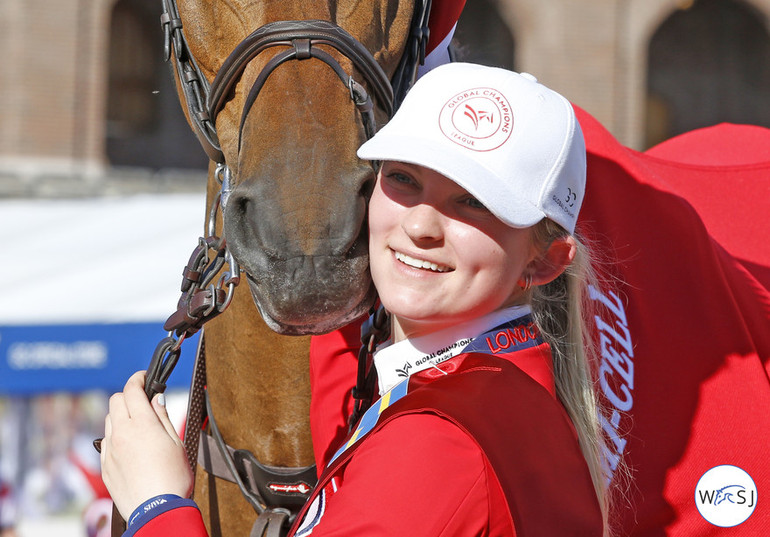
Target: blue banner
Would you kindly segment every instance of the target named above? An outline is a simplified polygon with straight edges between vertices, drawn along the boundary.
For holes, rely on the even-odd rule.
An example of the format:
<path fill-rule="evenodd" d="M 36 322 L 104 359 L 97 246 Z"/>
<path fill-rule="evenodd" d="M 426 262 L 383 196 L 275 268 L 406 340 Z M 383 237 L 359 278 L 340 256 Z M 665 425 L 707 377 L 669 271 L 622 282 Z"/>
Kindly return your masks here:
<path fill-rule="evenodd" d="M 136 371 L 147 369 L 156 346 L 167 335 L 160 322 L 143 323 L 49 325 L 27 326 L 0 326 L 0 395 L 30 395 L 56 391 L 75 392 L 97 389 L 113 392 L 121 390 L 127 379 Z M 179 361 L 169 380 L 169 387 L 189 388 L 198 341 L 198 334 L 183 343 Z"/>

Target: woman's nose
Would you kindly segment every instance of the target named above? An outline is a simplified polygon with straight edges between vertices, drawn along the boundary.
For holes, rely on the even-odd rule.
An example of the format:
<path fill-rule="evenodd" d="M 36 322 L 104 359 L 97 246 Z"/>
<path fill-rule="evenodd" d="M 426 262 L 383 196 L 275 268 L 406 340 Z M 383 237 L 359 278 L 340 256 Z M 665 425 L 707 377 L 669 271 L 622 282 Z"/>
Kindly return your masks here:
<path fill-rule="evenodd" d="M 444 236 L 443 223 L 443 215 L 434 207 L 428 204 L 420 204 L 409 208 L 402 220 L 402 228 L 411 239 L 416 242 L 429 242 L 442 240 Z"/>

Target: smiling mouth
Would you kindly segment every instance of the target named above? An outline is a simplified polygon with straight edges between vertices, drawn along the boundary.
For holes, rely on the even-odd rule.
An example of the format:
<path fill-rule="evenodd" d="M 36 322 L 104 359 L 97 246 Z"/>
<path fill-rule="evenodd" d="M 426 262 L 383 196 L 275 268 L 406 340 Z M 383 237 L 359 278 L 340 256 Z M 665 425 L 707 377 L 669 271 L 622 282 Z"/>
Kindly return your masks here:
<path fill-rule="evenodd" d="M 400 252 L 394 252 L 396 259 L 401 262 L 407 265 L 415 268 L 428 270 L 441 273 L 450 271 L 452 268 L 427 261 L 414 258 Z"/>

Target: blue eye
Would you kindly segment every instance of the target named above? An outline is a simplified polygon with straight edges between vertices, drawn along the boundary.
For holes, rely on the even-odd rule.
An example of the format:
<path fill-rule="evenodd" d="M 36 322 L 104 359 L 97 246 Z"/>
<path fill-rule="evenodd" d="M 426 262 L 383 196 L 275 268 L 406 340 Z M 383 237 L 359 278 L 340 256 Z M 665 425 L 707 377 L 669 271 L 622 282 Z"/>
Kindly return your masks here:
<path fill-rule="evenodd" d="M 406 186 L 417 186 L 418 183 L 413 179 L 410 175 L 399 172 L 393 172 L 387 173 L 385 177 L 395 185 Z"/>
<path fill-rule="evenodd" d="M 485 205 L 475 198 L 469 196 L 463 200 L 463 203 L 474 209 L 488 210 Z"/>

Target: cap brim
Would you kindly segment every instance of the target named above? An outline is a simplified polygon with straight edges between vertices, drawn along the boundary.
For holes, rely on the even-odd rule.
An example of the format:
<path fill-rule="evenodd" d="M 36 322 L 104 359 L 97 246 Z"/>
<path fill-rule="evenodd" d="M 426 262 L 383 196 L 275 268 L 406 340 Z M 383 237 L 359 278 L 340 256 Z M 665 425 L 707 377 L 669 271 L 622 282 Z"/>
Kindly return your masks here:
<path fill-rule="evenodd" d="M 451 141 L 439 142 L 434 140 L 388 133 L 388 126 L 362 145 L 357 152 L 359 158 L 376 161 L 396 161 L 422 166 L 433 170 L 450 179 L 462 187 L 492 212 L 496 217 L 509 226 L 515 228 L 525 228 L 536 224 L 546 216 L 542 211 L 526 200 L 509 192 L 504 185 L 491 179 L 484 181 L 473 181 L 468 178 L 486 178 L 495 177 L 495 173 L 486 168 L 477 161 L 464 155 L 462 148 L 452 145 Z"/>

